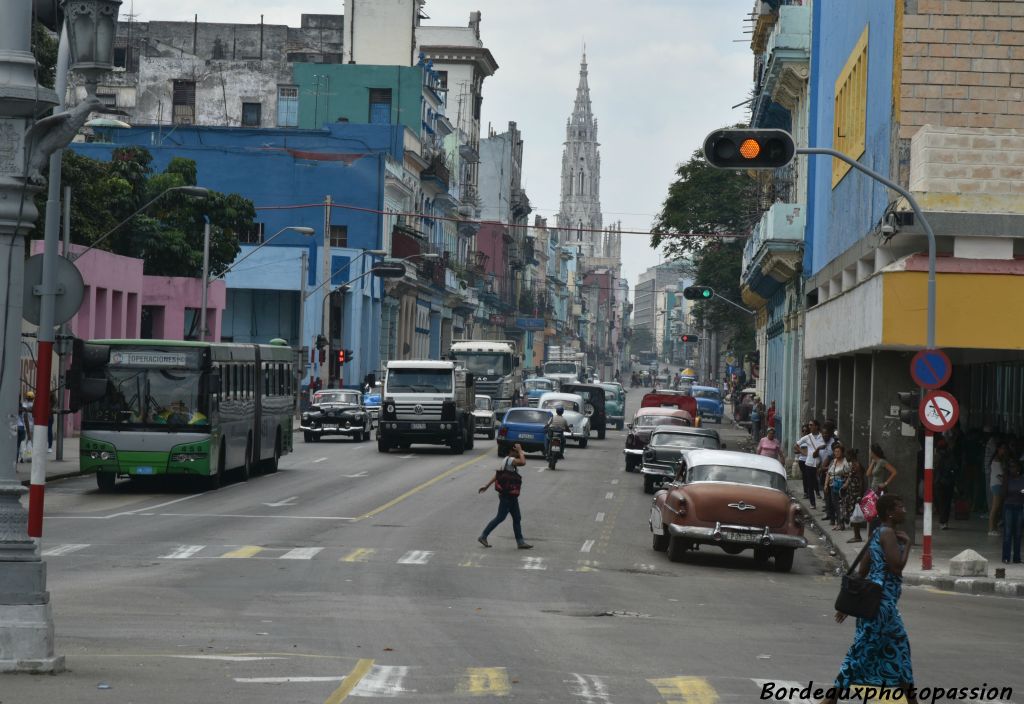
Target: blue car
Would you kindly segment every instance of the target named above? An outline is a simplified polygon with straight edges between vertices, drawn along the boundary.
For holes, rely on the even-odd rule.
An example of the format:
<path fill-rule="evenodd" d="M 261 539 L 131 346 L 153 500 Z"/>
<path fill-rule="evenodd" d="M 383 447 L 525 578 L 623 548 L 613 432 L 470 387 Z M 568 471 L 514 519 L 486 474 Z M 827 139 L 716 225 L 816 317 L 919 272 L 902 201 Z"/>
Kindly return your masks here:
<path fill-rule="evenodd" d="M 526 380 L 525 383 L 528 405 L 531 407 L 537 407 L 540 397 L 545 393 L 552 392 L 557 390 L 557 385 L 554 380 L 543 377 L 534 377 Z"/>
<path fill-rule="evenodd" d="M 552 410 L 542 409 L 517 407 L 509 409 L 504 415 L 500 429 L 497 435 L 497 453 L 500 458 L 506 456 L 513 445 L 519 443 L 525 452 L 543 452 L 546 456 L 548 444 L 547 426 L 552 416 Z"/>
<path fill-rule="evenodd" d="M 715 387 L 693 385 L 691 395 L 695 397 L 698 405 L 698 413 L 701 418 L 710 420 L 713 419 L 717 423 L 721 423 L 724 413 L 724 403 L 722 399 L 720 390 Z"/>
<path fill-rule="evenodd" d="M 371 417 L 371 426 L 374 427 L 378 424 L 379 418 L 379 414 L 381 403 L 381 394 L 382 384 L 378 383 L 371 389 L 363 394 L 363 402 L 366 409 L 369 413 Z"/>

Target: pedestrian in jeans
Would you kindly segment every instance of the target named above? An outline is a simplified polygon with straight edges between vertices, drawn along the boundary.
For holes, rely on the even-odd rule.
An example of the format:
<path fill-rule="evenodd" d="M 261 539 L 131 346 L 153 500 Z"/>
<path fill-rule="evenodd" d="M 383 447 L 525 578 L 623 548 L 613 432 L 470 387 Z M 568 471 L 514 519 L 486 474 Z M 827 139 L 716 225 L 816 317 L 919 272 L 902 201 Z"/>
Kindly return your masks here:
<path fill-rule="evenodd" d="M 1018 461 L 1010 460 L 1007 464 L 1007 468 L 1002 485 L 1003 507 L 1003 535 L 1002 558 L 1003 563 L 1010 563 L 1012 550 L 1012 563 L 1021 563 L 1021 552 L 1022 530 L 1024 530 L 1024 477 L 1021 472 L 1021 466 Z"/>
<path fill-rule="evenodd" d="M 759 398 L 755 397 L 753 406 L 750 414 L 752 438 L 756 444 L 760 440 L 761 434 L 761 425 L 764 418 L 765 410 L 764 404 Z"/>
<path fill-rule="evenodd" d="M 521 531 L 521 515 L 518 501 L 522 480 L 518 467 L 526 465 L 525 454 L 520 444 L 516 443 L 512 448 L 510 455 L 505 458 L 502 465 L 488 483 L 479 489 L 479 493 L 484 493 L 493 483 L 499 495 L 499 507 L 496 515 L 485 528 L 483 532 L 478 538 L 478 542 L 486 548 L 492 547 L 487 539 L 490 533 L 511 514 L 513 522 L 513 532 L 519 549 L 532 549 L 532 545 L 526 543 Z"/>
<path fill-rule="evenodd" d="M 824 445 L 824 440 L 819 431 L 819 422 L 813 419 L 807 423 L 807 431 L 796 444 L 796 450 L 804 459 L 801 466 L 804 480 L 804 489 L 812 508 L 816 508 L 816 495 L 820 496 L 820 492 L 817 479 L 817 473 L 820 462 L 819 456 L 820 450 Z"/>

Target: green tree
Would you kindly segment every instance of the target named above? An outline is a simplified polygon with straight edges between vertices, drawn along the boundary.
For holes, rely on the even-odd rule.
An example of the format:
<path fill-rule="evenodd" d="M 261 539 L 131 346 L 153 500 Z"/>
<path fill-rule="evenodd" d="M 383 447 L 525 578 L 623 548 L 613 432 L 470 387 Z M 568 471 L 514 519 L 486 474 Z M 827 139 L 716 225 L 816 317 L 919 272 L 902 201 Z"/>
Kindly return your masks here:
<path fill-rule="evenodd" d="M 58 41 L 52 34 L 41 22 L 35 21 L 33 24 L 31 40 L 31 48 L 37 63 L 37 79 L 41 85 L 53 89 L 55 82 L 55 73 L 58 51 Z"/>
<path fill-rule="evenodd" d="M 167 193 L 97 246 L 101 249 L 144 260 L 144 272 L 151 275 L 201 277 L 204 229 L 207 216 L 211 222 L 210 271 L 215 274 L 230 265 L 239 252 L 238 235 L 254 228 L 255 210 L 253 203 L 239 195 L 211 191 L 206 198 L 196 198 L 177 192 Z M 90 245 L 135 211 L 170 188 L 197 184 L 197 167 L 193 160 L 173 158 L 163 172 L 153 173 L 151 154 L 141 146 L 114 148 L 110 161 L 98 161 L 65 149 L 62 164 L 63 183 L 72 187 L 71 234 L 73 243 Z M 42 237 L 45 225 L 42 216 L 37 222 L 33 237 Z M 36 198 L 40 213 L 45 213 L 45 197 L 41 195 Z"/>

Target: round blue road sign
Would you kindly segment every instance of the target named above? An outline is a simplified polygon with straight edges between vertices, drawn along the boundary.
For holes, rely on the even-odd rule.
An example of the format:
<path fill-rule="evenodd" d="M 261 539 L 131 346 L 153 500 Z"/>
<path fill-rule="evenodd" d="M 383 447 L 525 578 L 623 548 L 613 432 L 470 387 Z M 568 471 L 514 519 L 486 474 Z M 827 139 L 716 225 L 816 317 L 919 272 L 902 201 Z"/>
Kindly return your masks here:
<path fill-rule="evenodd" d="M 948 382 L 952 372 L 952 365 L 948 357 L 943 351 L 935 349 L 928 349 L 917 352 L 912 360 L 910 367 L 911 376 L 916 384 L 922 388 L 931 389 L 940 388 Z"/>

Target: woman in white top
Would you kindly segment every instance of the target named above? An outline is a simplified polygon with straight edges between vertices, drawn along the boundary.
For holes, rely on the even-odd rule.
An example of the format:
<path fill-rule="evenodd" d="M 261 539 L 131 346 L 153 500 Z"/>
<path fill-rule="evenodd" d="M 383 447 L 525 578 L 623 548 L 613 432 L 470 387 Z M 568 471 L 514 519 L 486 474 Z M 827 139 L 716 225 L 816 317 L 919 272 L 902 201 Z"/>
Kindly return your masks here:
<path fill-rule="evenodd" d="M 832 446 L 832 459 L 826 477 L 826 483 L 831 489 L 827 498 L 832 504 L 832 513 L 833 519 L 832 530 L 845 530 L 846 517 L 842 513 L 841 497 L 842 491 L 850 475 L 850 464 L 846 457 L 844 446 L 836 440 Z"/>

